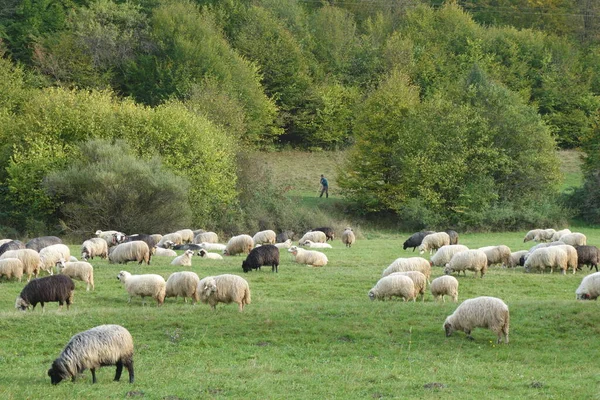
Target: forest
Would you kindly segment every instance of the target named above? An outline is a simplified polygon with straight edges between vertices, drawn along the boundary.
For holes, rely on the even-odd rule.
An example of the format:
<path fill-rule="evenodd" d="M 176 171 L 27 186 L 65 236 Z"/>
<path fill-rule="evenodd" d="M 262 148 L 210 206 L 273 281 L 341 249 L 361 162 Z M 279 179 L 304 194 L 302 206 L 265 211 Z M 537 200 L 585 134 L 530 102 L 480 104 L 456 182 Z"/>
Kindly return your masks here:
<path fill-rule="evenodd" d="M 355 218 L 391 220 L 405 229 L 448 227 L 477 231 L 523 229 L 539 225 L 563 225 L 574 217 L 592 225 L 600 223 L 600 3 L 590 0 L 479 0 L 467 1 L 411 0 L 339 1 L 278 0 L 132 0 L 0 0 L 0 235 L 31 236 L 48 233 L 88 235 L 99 227 L 150 233 L 195 226 L 230 234 L 256 229 L 300 229 L 315 222 L 306 213 L 294 212 L 294 203 L 253 157 L 254 152 L 269 153 L 292 149 L 313 152 L 346 152 L 345 161 L 339 165 L 337 179 L 344 199 L 343 212 Z M 560 149 L 575 149 L 582 153 L 583 186 L 560 192 Z"/>

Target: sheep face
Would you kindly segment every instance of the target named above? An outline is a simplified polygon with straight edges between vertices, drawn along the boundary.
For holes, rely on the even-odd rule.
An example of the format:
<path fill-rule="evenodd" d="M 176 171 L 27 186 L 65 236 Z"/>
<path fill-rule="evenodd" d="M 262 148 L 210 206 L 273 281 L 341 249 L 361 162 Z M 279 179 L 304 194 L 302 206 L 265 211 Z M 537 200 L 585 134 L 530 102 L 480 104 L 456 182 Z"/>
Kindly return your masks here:
<path fill-rule="evenodd" d="M 200 249 L 197 253 L 198 256 L 203 257 L 206 255 L 206 251 L 204 249 Z"/>
<path fill-rule="evenodd" d="M 447 337 L 451 336 L 455 329 L 454 328 L 451 323 L 447 322 L 444 324 L 444 328 L 446 337 Z"/>
<path fill-rule="evenodd" d="M 288 249 L 288 252 L 293 254 L 294 256 L 297 255 L 298 251 L 298 247 L 297 246 L 293 246 Z"/>
<path fill-rule="evenodd" d="M 126 271 L 120 271 L 118 275 L 117 274 L 117 279 L 123 283 L 125 282 L 125 281 L 131 274 Z"/>
<path fill-rule="evenodd" d="M 193 250 L 186 250 L 185 254 L 190 258 L 191 258 L 194 254 Z"/>
<path fill-rule="evenodd" d="M 52 385 L 56 385 L 59 383 L 63 380 L 65 376 L 69 376 L 68 375 L 67 371 L 64 370 L 64 367 L 55 361 L 54 361 L 51 367 L 48 371 L 48 376 L 50 377 Z"/>
<path fill-rule="evenodd" d="M 375 296 L 376 297 L 374 292 L 372 291 L 374 290 L 372 290 L 368 292 L 368 297 L 369 295 L 370 300 L 373 300 L 371 301 L 375 300 Z"/>
<path fill-rule="evenodd" d="M 581 294 L 577 294 L 577 300 L 592 300 L 591 296 L 587 293 L 579 293 Z"/>
<path fill-rule="evenodd" d="M 453 269 L 449 266 L 451 265 L 447 264 L 446 265 L 443 271 L 444 274 L 447 275 L 451 274 L 453 271 Z"/>
<path fill-rule="evenodd" d="M 17 298 L 16 297 L 15 308 L 21 311 L 26 311 L 30 306 L 30 304 L 19 296 Z"/>
<path fill-rule="evenodd" d="M 204 287 L 200 288 L 204 297 L 208 297 L 212 294 L 216 292 L 217 289 L 216 284 L 214 280 L 210 280 L 204 284 Z"/>

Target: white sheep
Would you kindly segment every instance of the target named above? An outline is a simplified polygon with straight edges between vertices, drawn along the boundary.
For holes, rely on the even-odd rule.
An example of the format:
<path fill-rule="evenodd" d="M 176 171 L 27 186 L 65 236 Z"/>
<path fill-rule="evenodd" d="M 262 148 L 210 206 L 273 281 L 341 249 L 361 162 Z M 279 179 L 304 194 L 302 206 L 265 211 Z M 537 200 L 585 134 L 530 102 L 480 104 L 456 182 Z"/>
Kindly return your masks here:
<path fill-rule="evenodd" d="M 239 254 L 248 254 L 254 247 L 254 243 L 253 238 L 246 234 L 236 236 L 232 237 L 228 242 L 225 249 L 223 251 L 223 255 L 231 256 Z"/>
<path fill-rule="evenodd" d="M 511 251 L 509 247 L 504 245 L 500 245 L 496 246 L 488 246 L 477 249 L 482 251 L 486 254 L 488 267 L 499 263 L 502 267 L 507 267 L 509 264 Z"/>
<path fill-rule="evenodd" d="M 509 330 L 510 318 L 508 306 L 499 298 L 484 296 L 466 300 L 458 306 L 454 313 L 446 318 L 443 327 L 448 338 L 454 331 L 460 330 L 464 331 L 469 339 L 474 340 L 470 332 L 476 327 L 487 328 L 493 331 L 498 336 L 497 343 L 501 343 L 504 336 L 504 343 L 509 344 Z"/>
<path fill-rule="evenodd" d="M 326 243 L 316 243 L 310 240 L 305 240 L 303 244 L 301 245 L 304 247 L 310 248 L 327 249 L 331 249 L 332 247 L 330 244 Z"/>
<path fill-rule="evenodd" d="M 266 230 L 258 232 L 253 236 L 253 240 L 255 244 L 262 244 L 260 245 L 267 244 L 275 244 L 276 240 L 276 233 L 272 230 Z"/>
<path fill-rule="evenodd" d="M 53 268 L 58 264 L 63 264 L 65 261 L 70 259 L 70 250 L 67 245 L 61 244 L 54 244 L 41 249 L 39 253 L 40 257 L 41 269 L 47 272 L 51 275 L 53 274 Z"/>
<path fill-rule="evenodd" d="M 90 369 L 92 376 L 92 384 L 97 382 L 95 372 L 97 368 L 109 365 L 116 365 L 115 381 L 120 381 L 123 366 L 128 370 L 130 383 L 134 383 L 133 354 L 134 350 L 132 337 L 128 330 L 118 325 L 101 325 L 80 333 L 72 337 L 58 358 L 53 363 L 47 374 L 51 379 L 51 383 L 55 385 L 66 379 L 74 379 L 85 370 Z"/>
<path fill-rule="evenodd" d="M 0 255 L 0 259 L 12 258 L 16 258 L 22 261 L 23 265 L 23 274 L 28 276 L 28 283 L 31 279 L 32 274 L 37 278 L 38 275 L 41 268 L 41 262 L 39 254 L 37 251 L 30 249 L 20 249 L 18 250 L 10 250 Z"/>
<path fill-rule="evenodd" d="M 157 247 L 169 248 L 167 242 L 172 242 L 174 246 L 175 245 L 181 245 L 183 242 L 183 238 L 180 233 L 172 232 L 174 233 L 165 234 L 157 244 Z"/>
<path fill-rule="evenodd" d="M 93 267 L 90 263 L 82 261 L 76 262 L 67 262 L 62 265 L 58 265 L 58 273 L 68 276 L 73 279 L 77 279 L 86 283 L 86 291 L 89 291 L 91 284 L 92 290 L 95 290 L 94 280 Z"/>
<path fill-rule="evenodd" d="M 541 230 L 535 235 L 534 240 L 534 241 L 539 242 L 550 242 L 553 236 L 556 232 L 555 230 L 550 228 L 551 229 L 545 229 Z"/>
<path fill-rule="evenodd" d="M 450 275 L 445 275 L 434 279 L 431 283 L 430 288 L 432 294 L 435 300 L 441 298 L 445 302 L 445 296 L 451 296 L 453 301 L 456 302 L 458 301 L 458 288 L 459 284 L 458 280 L 454 277 Z"/>
<path fill-rule="evenodd" d="M 320 231 L 310 231 L 305 233 L 303 237 L 299 240 L 299 245 L 303 245 L 306 240 L 309 240 L 316 243 L 324 243 L 327 241 L 327 237 L 325 233 Z"/>
<path fill-rule="evenodd" d="M 587 244 L 587 240 L 586 236 L 582 233 L 576 232 L 568 234 L 562 236 L 559 241 L 572 246 L 582 246 Z"/>
<path fill-rule="evenodd" d="M 446 246 L 450 244 L 450 236 L 445 232 L 435 232 L 437 233 L 430 234 L 424 237 L 422 242 L 419 248 L 419 253 L 422 254 L 428 251 L 431 253 L 435 250 L 439 249 L 443 246 Z"/>
<path fill-rule="evenodd" d="M 287 239 L 285 242 L 279 243 L 275 243 L 275 246 L 280 249 L 285 249 L 283 248 L 289 249 L 292 245 L 292 241 L 291 239 Z"/>
<path fill-rule="evenodd" d="M 198 291 L 200 299 L 204 303 L 208 303 L 215 311 L 217 303 L 223 303 L 228 304 L 233 302 L 237 304 L 241 313 L 246 305 L 251 304 L 251 292 L 247 281 L 240 276 L 229 274 L 222 275 L 205 277 L 198 283 Z"/>
<path fill-rule="evenodd" d="M 125 287 L 125 288 L 129 295 L 128 303 L 131 303 L 132 296 L 140 296 L 142 299 L 142 304 L 145 304 L 144 297 L 153 297 L 157 302 L 158 306 L 163 305 L 166 293 L 166 282 L 162 276 L 155 274 L 132 275 L 126 271 L 120 271 L 117 277 Z"/>
<path fill-rule="evenodd" d="M 1 239 L 0 242 L 0 246 L 4 244 L 9 242 L 14 241 L 14 239 L 10 239 L 6 238 L 8 239 Z"/>
<path fill-rule="evenodd" d="M 24 266 L 23 262 L 17 258 L 5 258 L 0 260 L 0 277 L 5 276 L 9 280 L 12 278 L 17 278 L 20 283 L 23 275 Z"/>
<path fill-rule="evenodd" d="M 160 247 L 156 247 L 155 250 L 154 256 L 167 257 L 177 257 L 177 253 L 173 250 Z"/>
<path fill-rule="evenodd" d="M 183 254 L 179 256 L 172 260 L 171 265 L 190 266 L 191 268 L 192 264 L 192 257 L 195 253 L 191 250 L 186 250 Z"/>
<path fill-rule="evenodd" d="M 201 242 L 203 243 L 199 243 L 199 247 L 208 251 L 219 251 L 221 252 L 226 249 L 226 245 L 225 244 L 215 243 Z"/>
<path fill-rule="evenodd" d="M 194 232 L 190 229 L 183 229 L 175 232 L 179 234 L 180 235 L 182 239 L 182 243 L 192 243 L 194 239 Z"/>
<path fill-rule="evenodd" d="M 154 243 L 158 244 L 161 240 L 162 240 L 163 236 L 162 234 L 151 234 L 150 236 L 153 241 L 154 239 Z"/>
<path fill-rule="evenodd" d="M 109 247 L 116 246 L 124 240 L 126 236 L 124 233 L 114 230 L 103 231 L 98 229 L 95 233 L 97 237 L 104 239 Z"/>
<path fill-rule="evenodd" d="M 441 247 L 430 259 L 430 265 L 435 266 L 444 267 L 451 259 L 453 255 L 459 252 L 465 251 L 469 250 L 467 246 L 458 244 L 456 245 L 449 245 Z"/>
<path fill-rule="evenodd" d="M 323 253 L 317 251 L 311 250 L 307 250 L 300 248 L 296 246 L 293 246 L 288 249 L 288 252 L 292 254 L 296 263 L 310 265 L 315 267 L 319 267 L 327 265 L 328 261 L 327 256 Z"/>
<path fill-rule="evenodd" d="M 149 247 L 145 241 L 132 241 L 128 242 L 122 243 L 112 248 L 109 254 L 109 263 L 112 264 L 126 264 L 130 261 L 136 261 L 141 265 L 143 261 L 149 266 L 151 256 Z"/>
<path fill-rule="evenodd" d="M 206 249 L 201 249 L 196 253 L 201 257 L 207 259 L 219 260 L 223 260 L 223 258 L 220 254 L 216 253 L 211 253 L 205 250 Z"/>
<path fill-rule="evenodd" d="M 424 300 L 425 293 L 427 286 L 427 277 L 422 273 L 418 271 L 407 271 L 403 272 L 396 272 L 387 276 L 403 275 L 409 277 L 413 281 L 414 287 L 415 293 L 414 291 L 415 296 L 420 295 L 423 302 Z"/>
<path fill-rule="evenodd" d="M 544 229 L 534 229 L 529 231 L 528 231 L 524 237 L 523 241 L 524 243 L 529 241 L 534 240 L 534 238 Z"/>
<path fill-rule="evenodd" d="M 600 295 L 600 272 L 596 272 L 586 276 L 582 279 L 581 283 L 576 291 L 576 300 L 596 300 Z"/>
<path fill-rule="evenodd" d="M 526 272 L 530 272 L 533 270 L 541 270 L 542 273 L 546 268 L 550 268 L 551 274 L 555 268 L 558 268 L 565 274 L 568 266 L 568 256 L 566 251 L 557 246 L 553 246 L 551 247 L 541 248 L 536 250 L 529 255 L 526 260 L 524 266 Z"/>
<path fill-rule="evenodd" d="M 568 229 L 564 229 L 562 230 L 556 231 L 552 236 L 551 241 L 556 241 L 560 240 L 561 237 L 567 234 L 573 233 Z"/>
<path fill-rule="evenodd" d="M 521 257 L 525 256 L 530 252 L 527 250 L 523 250 L 515 252 L 511 252 L 511 257 L 510 255 L 508 266 L 509 268 L 513 268 L 519 265 Z"/>
<path fill-rule="evenodd" d="M 197 244 L 202 243 L 218 243 L 218 235 L 214 232 L 204 232 L 197 234 L 194 238 L 193 243 Z"/>
<path fill-rule="evenodd" d="M 105 260 L 108 256 L 108 243 L 102 238 L 98 237 L 89 239 L 83 242 L 81 249 L 81 257 L 83 260 L 92 259 L 97 256 Z"/>
<path fill-rule="evenodd" d="M 421 257 L 410 257 L 408 258 L 399 258 L 393 261 L 387 268 L 383 270 L 382 277 L 387 276 L 395 272 L 418 271 L 424 274 L 429 282 L 431 275 L 431 267 L 429 261 Z"/>
<path fill-rule="evenodd" d="M 187 298 L 190 297 L 194 303 L 199 301 L 198 286 L 200 279 L 196 273 L 188 271 L 174 272 L 170 275 L 166 282 L 166 297 L 175 297 L 182 296 L 187 304 Z"/>
<path fill-rule="evenodd" d="M 460 252 L 454 255 L 450 261 L 445 267 L 443 271 L 445 275 L 448 275 L 455 271 L 459 273 L 463 271 L 466 277 L 466 270 L 474 271 L 476 278 L 479 271 L 481 278 L 486 273 L 488 260 L 486 254 L 480 250 L 467 250 L 469 251 Z"/>
<path fill-rule="evenodd" d="M 573 270 L 573 274 L 575 274 L 577 270 L 578 262 L 578 255 L 577 250 L 573 246 L 565 244 L 561 245 L 554 246 L 556 247 L 564 250 L 567 254 L 567 268 L 571 268 Z"/>
<path fill-rule="evenodd" d="M 352 228 L 348 227 L 343 231 L 341 238 L 342 242 L 347 246 L 345 247 L 351 247 L 351 246 L 356 240 L 356 238 Z"/>
<path fill-rule="evenodd" d="M 390 299 L 393 297 L 402 297 L 404 302 L 411 300 L 416 301 L 416 296 L 414 282 L 407 276 L 394 274 L 392 275 L 386 276 L 380 279 L 377 283 L 368 293 L 369 298 L 372 300 L 383 300 Z"/>

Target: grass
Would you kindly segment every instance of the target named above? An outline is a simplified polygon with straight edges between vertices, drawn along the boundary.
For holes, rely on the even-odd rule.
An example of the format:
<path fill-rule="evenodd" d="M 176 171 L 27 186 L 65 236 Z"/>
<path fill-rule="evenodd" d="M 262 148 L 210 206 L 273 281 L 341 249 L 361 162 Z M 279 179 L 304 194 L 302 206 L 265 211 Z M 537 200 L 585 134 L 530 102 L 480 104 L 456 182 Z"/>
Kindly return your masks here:
<path fill-rule="evenodd" d="M 170 259 L 155 258 L 150 266 L 114 265 L 94 259 L 96 291 L 86 292 L 83 282 L 76 282 L 75 303 L 70 310 L 59 311 L 56 303 L 47 304 L 45 314 L 38 309 L 23 314 L 14 309 L 14 300 L 25 283 L 7 282 L 0 283 L 0 367 L 2 371 L 0 399 L 51 398 L 73 399 L 144 398 L 150 399 L 237 398 L 243 399 L 400 398 L 599 398 L 595 355 L 600 347 L 593 338 L 600 333 L 598 302 L 575 302 L 574 293 L 584 274 L 524 274 L 522 269 L 509 270 L 494 268 L 482 279 L 460 276 L 459 301 L 479 295 L 501 296 L 511 309 L 511 344 L 496 346 L 494 333 L 480 328 L 473 332 L 476 341 L 467 341 L 463 332 L 446 339 L 441 326 L 444 320 L 457 306 L 453 303 L 434 303 L 429 292 L 424 303 L 370 302 L 366 293 L 378 280 L 383 269 L 396 258 L 418 255 L 400 248 L 408 234 L 377 235 L 377 239 L 359 241 L 349 250 L 337 240 L 327 252 L 330 262 L 325 268 L 298 266 L 283 252 L 279 274 L 259 270 L 245 275 L 241 270 L 242 257 L 230 257 L 219 263 L 195 258 L 191 269 L 201 277 L 225 273 L 240 274 L 250 282 L 253 302 L 240 314 L 236 305 L 219 305 L 215 313 L 205 304 L 192 305 L 170 299 L 160 308 L 150 301 L 143 307 L 139 298 L 127 304 L 127 294 L 115 277 L 122 268 L 134 273 L 158 273 L 165 277 L 182 267 L 169 266 Z M 136 383 L 112 382 L 114 367 L 103 367 L 97 372 L 98 384 L 92 385 L 89 370 L 74 383 L 64 382 L 53 388 L 45 372 L 73 334 L 103 323 L 118 323 L 129 329 L 135 340 Z M 492 244 L 507 244 L 514 251 L 530 247 L 531 243 L 521 243 L 525 232 L 461 235 L 461 242 L 471 248 Z M 600 243 L 600 229 L 582 229 L 591 244 Z M 441 269 L 435 268 L 433 276 L 441 275 Z M 72 252 L 77 255 L 78 246 L 71 246 Z"/>
<path fill-rule="evenodd" d="M 583 186 L 583 175 L 581 171 L 582 160 L 581 159 L 581 152 L 574 150 L 564 150 L 559 152 L 559 157 L 561 161 L 561 165 L 560 169 L 563 175 L 563 181 L 561 187 L 561 191 L 566 191 L 572 188 L 577 188 Z"/>

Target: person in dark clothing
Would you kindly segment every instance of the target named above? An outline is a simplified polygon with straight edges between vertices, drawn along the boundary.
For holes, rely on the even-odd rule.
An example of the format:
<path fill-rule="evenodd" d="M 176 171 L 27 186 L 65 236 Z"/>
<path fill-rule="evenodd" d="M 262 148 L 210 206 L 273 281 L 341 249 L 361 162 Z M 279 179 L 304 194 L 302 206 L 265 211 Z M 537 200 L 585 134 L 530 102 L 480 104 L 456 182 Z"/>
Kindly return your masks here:
<path fill-rule="evenodd" d="M 323 176 L 325 175 L 321 174 L 320 183 L 321 187 L 320 192 L 320 198 L 322 197 L 324 193 L 326 194 L 326 198 L 328 198 L 328 180 Z"/>

